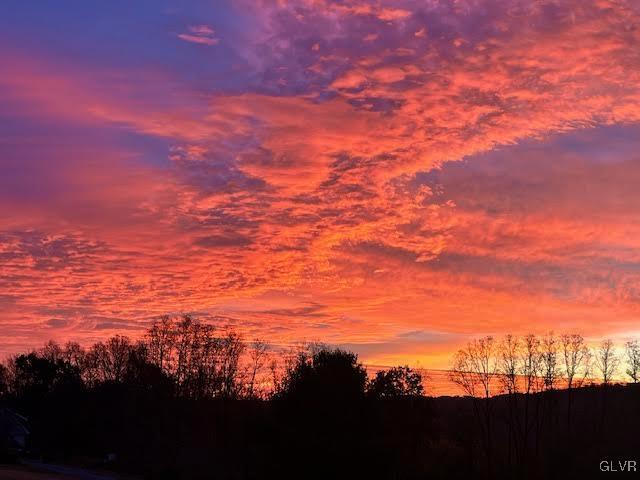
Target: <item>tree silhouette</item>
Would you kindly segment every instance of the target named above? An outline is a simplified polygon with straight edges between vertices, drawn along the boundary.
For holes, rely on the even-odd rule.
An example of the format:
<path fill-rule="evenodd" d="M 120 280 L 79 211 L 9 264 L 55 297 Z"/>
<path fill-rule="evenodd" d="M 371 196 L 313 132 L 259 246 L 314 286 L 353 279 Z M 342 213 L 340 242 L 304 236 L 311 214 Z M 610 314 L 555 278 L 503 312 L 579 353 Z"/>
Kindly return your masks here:
<path fill-rule="evenodd" d="M 153 323 L 147 334 L 147 338 L 150 360 L 162 370 L 168 372 L 170 371 L 173 357 L 173 351 L 175 344 L 175 332 L 172 320 L 168 315 L 164 315 L 158 320 Z"/>
<path fill-rule="evenodd" d="M 531 414 L 532 404 L 531 397 L 541 389 L 543 383 L 542 378 L 542 356 L 540 350 L 540 341 L 534 334 L 527 334 L 522 341 L 521 364 L 521 375 L 523 383 L 524 404 L 523 411 L 521 448 L 523 449 L 521 456 L 524 459 L 529 449 L 529 443 L 531 430 L 536 424 L 540 406 L 538 401 L 535 402 L 536 415 Z M 525 466 L 526 462 L 523 460 L 521 465 Z"/>
<path fill-rule="evenodd" d="M 231 331 L 219 336 L 213 326 L 204 323 L 189 315 L 183 315 L 177 318 L 165 316 L 153 323 L 147 334 L 146 340 L 150 361 L 163 371 L 166 375 L 174 381 L 177 394 L 185 398 L 212 398 L 216 397 L 235 398 L 241 396 L 244 387 L 244 371 L 241 360 L 246 348 L 241 336 Z"/>
<path fill-rule="evenodd" d="M 10 376 L 9 369 L 5 365 L 0 363 L 0 399 L 9 393 L 9 388 Z"/>
<path fill-rule="evenodd" d="M 517 394 L 519 390 L 519 379 L 521 351 L 521 342 L 519 338 L 511 334 L 507 334 L 500 343 L 498 357 L 498 368 L 503 388 L 507 395 L 507 427 L 508 433 L 507 448 L 508 464 L 511 465 L 513 455 L 515 450 L 516 458 L 519 454 L 518 441 L 518 436 L 519 426 Z"/>
<path fill-rule="evenodd" d="M 544 388 L 547 390 L 554 390 L 559 377 L 558 342 L 552 331 L 542 337 L 540 348 L 541 348 L 541 365 Z"/>
<path fill-rule="evenodd" d="M 43 397 L 58 388 L 63 388 L 69 386 L 75 386 L 81 383 L 79 371 L 60 359 L 55 360 L 42 356 L 35 352 L 27 354 L 19 355 L 12 360 L 13 366 L 13 383 L 12 390 L 19 396 L 35 398 Z"/>
<path fill-rule="evenodd" d="M 494 383 L 498 374 L 497 353 L 497 346 L 492 336 L 488 336 L 473 340 L 467 344 L 466 348 L 459 350 L 454 357 L 454 364 L 450 374 L 450 379 L 462 388 L 465 393 L 473 398 L 474 412 L 482 433 L 481 438 L 485 453 L 487 469 L 487 474 L 490 478 L 492 474 L 492 466 L 493 443 L 492 439 L 493 405 L 490 400 L 494 390 Z M 482 402 L 477 402 L 480 397 Z"/>
<path fill-rule="evenodd" d="M 269 347 L 268 343 L 259 339 L 255 339 L 251 344 L 249 350 L 250 359 L 249 360 L 248 374 L 247 397 L 250 398 L 255 398 L 256 396 L 260 396 L 256 387 L 259 380 L 260 375 L 266 364 Z"/>
<path fill-rule="evenodd" d="M 518 378 L 520 370 L 520 355 L 521 343 L 519 338 L 510 334 L 506 334 L 499 346 L 498 363 L 498 368 L 500 375 L 501 382 L 506 393 L 511 394 L 516 393 L 519 389 Z"/>
<path fill-rule="evenodd" d="M 327 347 L 319 347 L 312 350 L 299 352 L 294 362 L 287 368 L 282 381 L 282 389 L 275 398 L 275 405 L 279 414 L 278 420 L 289 435 L 284 440 L 283 450 L 287 452 L 287 460 L 299 474 L 304 468 L 306 478 L 332 478 L 338 475 L 342 478 L 356 477 L 364 464 L 366 453 L 360 447 L 365 441 L 368 425 L 365 399 L 366 371 L 354 353 Z M 322 461 L 316 462 L 319 457 Z"/>
<path fill-rule="evenodd" d="M 219 357 L 221 384 L 221 396 L 228 398 L 234 398 L 239 396 L 243 387 L 241 381 L 240 360 L 246 348 L 241 336 L 233 332 L 230 332 L 220 340 L 220 350 Z"/>
<path fill-rule="evenodd" d="M 105 343 L 99 342 L 94 347 L 100 372 L 100 376 L 103 381 L 116 383 L 120 382 L 124 379 L 129 362 L 129 358 L 132 348 L 131 340 L 127 337 L 117 335 L 108 339 Z"/>
<path fill-rule="evenodd" d="M 358 399 L 364 396 L 367 377 L 365 368 L 358 361 L 356 354 L 339 349 L 322 348 L 311 354 L 301 352 L 293 366 L 287 371 L 283 380 L 283 386 L 281 394 L 282 398 L 311 400 L 315 403 L 340 399 Z"/>
<path fill-rule="evenodd" d="M 619 360 L 615 352 L 613 342 L 609 339 L 605 339 L 600 344 L 596 352 L 596 366 L 600 374 L 603 385 L 609 385 L 616 373 L 619 365 Z"/>
<path fill-rule="evenodd" d="M 375 376 L 369 383 L 367 389 L 367 393 L 374 397 L 381 398 L 416 397 L 424 395 L 424 391 L 422 375 L 406 365 L 401 367 L 394 367 L 390 369 L 378 371 Z"/>
<path fill-rule="evenodd" d="M 589 376 L 591 364 L 591 354 L 582 336 L 578 334 L 563 334 L 561 337 L 561 343 L 563 366 L 563 374 L 565 378 L 568 391 L 567 400 L 567 428 L 569 429 L 571 425 L 571 412 L 573 396 L 573 388 L 581 386 L 585 379 Z"/>
<path fill-rule="evenodd" d="M 640 382 L 640 345 L 636 339 L 632 339 L 625 343 L 625 350 L 627 362 L 628 367 L 626 371 L 627 374 L 631 379 L 634 384 Z"/>

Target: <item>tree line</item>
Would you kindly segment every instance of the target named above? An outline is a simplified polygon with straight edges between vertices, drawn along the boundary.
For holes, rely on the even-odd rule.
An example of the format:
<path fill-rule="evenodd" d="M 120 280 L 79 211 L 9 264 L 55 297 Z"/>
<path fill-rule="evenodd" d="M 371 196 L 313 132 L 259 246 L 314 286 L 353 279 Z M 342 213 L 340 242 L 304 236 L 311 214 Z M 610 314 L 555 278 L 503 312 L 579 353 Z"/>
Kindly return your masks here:
<path fill-rule="evenodd" d="M 590 348 L 582 335 L 576 333 L 557 336 L 551 332 L 542 336 L 531 334 L 519 337 L 509 334 L 498 340 L 491 336 L 473 340 L 455 354 L 450 377 L 452 381 L 461 387 L 466 394 L 473 396 L 486 396 L 497 393 L 510 393 L 520 391 L 532 392 L 548 390 L 553 390 L 559 387 L 570 389 L 582 386 L 585 382 L 600 383 L 604 385 L 612 383 L 617 375 L 624 373 L 628 378 L 620 378 L 621 381 L 640 382 L 640 342 L 636 339 L 627 340 L 617 351 L 612 339 L 604 339 L 594 348 Z"/>
<path fill-rule="evenodd" d="M 299 478 L 300 472 L 314 466 L 305 478 L 354 478 L 362 474 L 388 471 L 391 479 L 397 472 L 419 470 L 420 452 L 411 446 L 430 432 L 430 402 L 424 395 L 422 374 L 406 366 L 385 369 L 370 375 L 355 353 L 315 344 L 281 350 L 261 340 L 246 341 L 237 332 L 220 330 L 187 315 L 179 317 L 164 317 L 154 322 L 140 341 L 117 335 L 86 347 L 72 341 L 62 346 L 52 341 L 32 352 L 12 356 L 0 368 L 0 408 L 7 407 L 28 418 L 33 431 L 28 454 L 46 461 L 105 467 L 139 475 L 144 478 L 178 479 L 219 478 Z M 3 447 L 0 431 L 0 462 Z"/>
<path fill-rule="evenodd" d="M 631 383 L 636 384 L 640 381 L 640 345 L 637 339 L 629 339 L 620 349 L 616 349 L 612 339 L 604 339 L 594 348 L 589 347 L 583 336 L 575 333 L 556 336 L 551 332 L 542 336 L 531 334 L 522 336 L 506 335 L 500 339 L 489 336 L 473 340 L 456 352 L 449 375 L 451 381 L 458 385 L 464 393 L 473 399 L 474 414 L 486 461 L 487 475 L 492 475 L 494 456 L 494 429 L 506 427 L 507 464 L 523 468 L 540 452 L 540 440 L 551 430 L 557 431 L 556 425 L 549 425 L 550 419 L 558 419 L 558 396 L 552 393 L 561 388 L 564 392 L 564 413 L 566 425 L 565 433 L 571 435 L 575 389 L 585 386 L 600 385 L 599 418 L 592 419 L 601 431 L 606 428 L 608 408 L 608 388 L 623 370 Z M 500 416 L 495 413 L 497 402 L 491 399 L 500 394 L 507 405 Z"/>
<path fill-rule="evenodd" d="M 0 366 L 0 408 L 6 406 L 29 418 L 32 429 L 30 453 L 46 461 L 105 466 L 100 459 L 109 453 L 109 468 L 153 479 L 350 478 L 414 479 L 429 478 L 552 478 L 585 476 L 593 472 L 592 460 L 611 454 L 634 455 L 638 446 L 640 388 L 631 383 L 638 381 L 638 343 L 632 340 L 618 350 L 607 340 L 591 349 L 579 334 L 475 338 L 455 354 L 449 378 L 463 389 L 464 396 L 427 398 L 422 373 L 403 365 L 370 373 L 353 352 L 314 344 L 283 350 L 262 340 L 246 340 L 235 331 L 222 331 L 189 316 L 158 318 L 139 341 L 118 335 L 85 347 L 73 342 L 62 345 L 51 342 L 31 352 L 13 356 Z M 628 386 L 614 384 L 623 372 L 632 380 Z"/>
<path fill-rule="evenodd" d="M 135 341 L 126 336 L 116 335 L 85 348 L 75 341 L 63 345 L 50 341 L 41 348 L 28 353 L 12 356 L 0 365 L 0 395 L 24 396 L 25 394 L 42 395 L 64 385 L 80 385 L 86 388 L 94 388 L 103 384 L 135 384 L 147 388 L 162 388 L 179 398 L 194 399 L 266 399 L 280 395 L 294 387 L 296 378 L 306 372 L 313 371 L 313 365 L 327 353 L 351 355 L 319 344 L 302 345 L 288 350 L 277 350 L 266 341 L 258 339 L 246 342 L 240 334 L 233 331 L 218 332 L 214 327 L 188 315 L 177 317 L 164 316 L 153 323 L 142 339 Z M 406 366 L 379 371 L 370 380 L 355 356 L 353 362 L 361 367 L 364 380 L 363 387 L 367 394 L 381 397 L 411 395 L 419 396 L 424 394 L 422 374 Z"/>

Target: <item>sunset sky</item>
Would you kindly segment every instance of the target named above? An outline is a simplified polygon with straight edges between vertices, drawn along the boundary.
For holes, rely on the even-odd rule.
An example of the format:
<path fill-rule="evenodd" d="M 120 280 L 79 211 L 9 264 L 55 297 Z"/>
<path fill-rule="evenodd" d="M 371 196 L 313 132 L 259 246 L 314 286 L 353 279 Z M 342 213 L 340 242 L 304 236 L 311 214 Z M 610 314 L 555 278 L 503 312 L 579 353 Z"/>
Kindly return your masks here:
<path fill-rule="evenodd" d="M 70 1 L 38 2 L 3 0 L 0 13 L 0 357 L 42 344 L 46 340 L 92 342 L 116 333 L 138 337 L 158 315 L 189 312 L 216 325 L 284 345 L 299 341 L 323 341 L 355 350 L 367 364 L 411 363 L 441 369 L 449 364 L 452 351 L 475 335 L 577 330 L 592 339 L 640 334 L 640 3 L 635 0 L 223 0 Z"/>

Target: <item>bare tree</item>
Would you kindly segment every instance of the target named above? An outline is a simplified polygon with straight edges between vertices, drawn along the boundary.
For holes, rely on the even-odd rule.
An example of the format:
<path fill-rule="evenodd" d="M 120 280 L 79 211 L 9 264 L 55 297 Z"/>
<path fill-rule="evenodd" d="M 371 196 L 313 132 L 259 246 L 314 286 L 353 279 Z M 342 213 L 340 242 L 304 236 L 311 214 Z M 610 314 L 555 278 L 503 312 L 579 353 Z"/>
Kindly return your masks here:
<path fill-rule="evenodd" d="M 540 389 L 540 384 L 542 369 L 542 363 L 540 349 L 540 341 L 534 334 L 528 334 L 523 339 L 521 366 L 522 366 L 521 374 L 523 382 L 523 391 L 527 394 L 534 393 Z"/>
<path fill-rule="evenodd" d="M 223 383 L 223 374 L 221 370 L 223 366 L 222 354 L 224 347 L 224 340 L 216 337 L 213 326 L 205 324 L 189 315 L 184 315 L 179 319 L 168 321 L 164 320 L 152 337 L 154 344 L 151 348 L 155 364 L 163 364 L 165 372 L 173 379 L 177 394 L 182 397 L 195 398 L 211 397 L 221 394 Z"/>
<path fill-rule="evenodd" d="M 614 345 L 612 340 L 608 339 L 604 339 L 597 348 L 595 361 L 596 367 L 600 374 L 602 381 L 602 396 L 601 411 L 600 428 L 603 433 L 606 428 L 606 420 L 608 409 L 608 387 L 615 375 L 619 364 L 619 360 L 616 354 Z"/>
<path fill-rule="evenodd" d="M 197 396 L 206 396 L 210 397 L 215 396 L 220 389 L 221 385 L 221 380 L 219 370 L 219 359 L 218 357 L 221 346 L 221 340 L 215 336 L 215 331 L 213 327 L 209 325 L 204 325 L 198 331 L 199 340 L 196 342 L 197 350 L 193 356 L 195 360 L 193 359 L 196 378 L 197 392 Z"/>
<path fill-rule="evenodd" d="M 190 315 L 184 315 L 180 321 L 178 321 L 175 327 L 175 347 L 176 351 L 175 360 L 173 367 L 173 374 L 179 393 L 188 397 L 189 392 L 190 374 L 190 358 L 193 351 L 194 327 L 194 321 Z"/>
<path fill-rule="evenodd" d="M 90 387 L 94 386 L 99 382 L 103 380 L 101 373 L 100 358 L 100 354 L 95 344 L 87 350 L 83 356 L 80 370 L 82 379 L 85 384 Z"/>
<path fill-rule="evenodd" d="M 519 421 L 517 395 L 519 388 L 519 383 L 518 379 L 520 370 L 521 343 L 518 337 L 508 334 L 503 339 L 500 343 L 498 365 L 501 380 L 504 391 L 507 393 L 508 407 L 507 425 L 508 429 L 508 443 L 507 447 L 508 455 L 508 463 L 511 465 L 513 453 L 519 456 L 518 439 Z"/>
<path fill-rule="evenodd" d="M 590 370 L 591 356 L 590 352 L 582 336 L 578 334 L 563 334 L 561 337 L 561 343 L 563 366 L 563 373 L 565 377 L 568 391 L 567 396 L 567 428 L 570 429 L 571 421 L 572 395 L 574 387 L 580 387 L 589 374 Z"/>
<path fill-rule="evenodd" d="M 521 359 L 520 361 L 521 369 L 520 373 L 523 385 L 524 403 L 521 436 L 521 459 L 524 460 L 529 449 L 529 439 L 531 428 L 537 424 L 540 406 L 539 399 L 535 403 L 535 415 L 531 415 L 531 398 L 532 394 L 537 392 L 541 389 L 543 382 L 541 374 L 542 370 L 542 359 L 540 349 L 540 341 L 534 334 L 528 334 L 522 339 Z"/>
<path fill-rule="evenodd" d="M 53 340 L 49 340 L 38 353 L 43 358 L 55 363 L 56 362 L 63 359 L 63 350 L 61 346 Z"/>
<path fill-rule="evenodd" d="M 154 322 L 148 332 L 147 337 L 150 359 L 156 365 L 162 370 L 168 373 L 170 371 L 173 358 L 173 352 L 175 345 L 175 326 L 173 320 L 168 315 L 164 315 L 159 320 Z"/>
<path fill-rule="evenodd" d="M 474 340 L 468 343 L 466 348 L 459 350 L 454 357 L 454 364 L 450 374 L 450 379 L 459 386 L 469 395 L 473 397 L 474 411 L 482 432 L 483 443 L 487 461 L 487 473 L 491 478 L 492 466 L 492 403 L 490 399 L 493 393 L 494 383 L 498 372 L 497 363 L 497 348 L 493 336 L 488 336 L 483 338 Z M 477 403 L 478 396 L 483 399 L 481 406 Z"/>
<path fill-rule="evenodd" d="M 625 348 L 627 363 L 628 367 L 626 371 L 627 375 L 631 378 L 633 383 L 637 383 L 640 382 L 640 345 L 637 339 L 631 339 L 625 343 Z"/>
<path fill-rule="evenodd" d="M 518 376 L 520 369 L 519 363 L 520 353 L 520 341 L 518 337 L 508 334 L 504 338 L 500 344 L 499 353 L 499 369 L 501 381 L 505 392 L 512 395 L 518 391 Z"/>
<path fill-rule="evenodd" d="M 73 367 L 78 369 L 82 375 L 84 365 L 84 358 L 86 353 L 83 347 L 79 343 L 70 341 L 66 343 L 62 353 L 63 359 Z"/>
<path fill-rule="evenodd" d="M 247 396 L 253 399 L 256 394 L 256 382 L 258 379 L 260 374 L 266 363 L 269 346 L 267 342 L 256 338 L 251 344 L 249 350 L 250 361 L 249 368 L 249 376 Z"/>
<path fill-rule="evenodd" d="M 597 350 L 596 359 L 596 366 L 601 375 L 602 383 L 606 386 L 610 384 L 617 371 L 619 364 L 619 360 L 615 352 L 613 341 L 609 339 L 606 339 L 602 341 Z"/>
<path fill-rule="evenodd" d="M 491 335 L 483 338 L 471 341 L 467 344 L 466 348 L 459 350 L 454 357 L 454 364 L 450 374 L 450 380 L 457 384 L 470 396 L 489 398 L 493 391 L 494 380 L 498 372 L 496 354 L 496 347 L 494 339 Z"/>
<path fill-rule="evenodd" d="M 184 397 L 195 398 L 223 396 L 228 397 L 237 397 L 246 386 L 250 390 L 251 396 L 255 394 L 256 380 L 265 363 L 266 343 L 254 344 L 251 350 L 250 366 L 246 368 L 246 363 L 242 359 L 246 346 L 239 335 L 230 331 L 224 337 L 217 336 L 214 327 L 204 323 L 189 315 L 184 315 L 178 318 L 164 317 L 154 323 L 148 333 L 147 340 L 151 361 L 162 369 L 174 382 L 177 394 Z"/>
<path fill-rule="evenodd" d="M 590 372 L 591 358 L 591 354 L 582 336 L 578 334 L 563 334 L 561 337 L 561 342 L 563 366 L 563 374 L 567 383 L 567 388 L 570 390 L 576 387 L 580 387 Z"/>
<path fill-rule="evenodd" d="M 541 348 L 541 371 L 545 390 L 554 390 L 559 376 L 558 346 L 558 342 L 552 331 L 542 337 L 540 348 Z"/>
<path fill-rule="evenodd" d="M 278 395 L 282 391 L 283 387 L 283 376 L 284 368 L 280 364 L 276 358 L 271 358 L 268 365 L 271 381 L 271 395 Z"/>
<path fill-rule="evenodd" d="M 551 330 L 541 337 L 540 342 L 540 372 L 542 384 L 542 389 L 546 391 L 554 391 L 561 375 L 559 354 L 560 342 Z M 544 427 L 545 421 L 550 422 L 557 404 L 557 397 L 550 395 L 540 395 L 536 397 L 536 425 L 535 448 L 536 456 L 539 451 L 541 436 L 541 432 Z M 552 428 L 551 424 L 547 425 Z"/>
<path fill-rule="evenodd" d="M 221 396 L 228 398 L 232 398 L 237 396 L 240 392 L 240 372 L 239 367 L 240 363 L 240 359 L 245 349 L 245 345 L 242 340 L 241 336 L 233 332 L 229 332 L 225 337 L 221 339 L 220 362 L 220 372 L 222 383 Z"/>
<path fill-rule="evenodd" d="M 106 343 L 98 342 L 92 346 L 91 353 L 96 363 L 97 371 L 97 375 L 100 381 L 120 382 L 124 379 L 131 349 L 131 343 L 128 337 L 117 335 L 108 339 Z"/>

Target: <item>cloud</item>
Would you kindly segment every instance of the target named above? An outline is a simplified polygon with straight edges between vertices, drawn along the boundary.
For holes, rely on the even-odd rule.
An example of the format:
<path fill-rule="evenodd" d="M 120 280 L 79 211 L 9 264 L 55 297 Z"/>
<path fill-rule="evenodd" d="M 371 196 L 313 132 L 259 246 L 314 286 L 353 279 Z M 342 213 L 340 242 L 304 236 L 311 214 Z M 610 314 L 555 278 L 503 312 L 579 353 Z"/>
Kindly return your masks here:
<path fill-rule="evenodd" d="M 637 23 L 640 13 L 633 2 L 581 1 L 554 3 L 500 1 L 294 1 L 244 3 L 252 28 L 233 36 L 234 25 L 247 25 L 235 17 L 215 31 L 193 15 L 172 20 L 188 26 L 179 39 L 213 46 L 197 61 L 152 47 L 155 64 L 102 64 L 100 58 L 61 60 L 32 44 L 0 51 L 0 94 L 11 129 L 0 139 L 1 285 L 12 337 L 0 349 L 14 351 L 45 323 L 64 336 L 86 341 L 120 331 L 136 336 L 154 316 L 169 312 L 194 311 L 220 326 L 234 325 L 253 337 L 267 335 L 282 344 L 304 338 L 360 346 L 369 360 L 386 361 L 417 354 L 440 366 L 455 343 L 469 335 L 530 328 L 581 328 L 594 335 L 629 329 L 638 316 L 637 196 L 638 170 L 636 138 L 640 95 Z M 158 27 L 166 41 L 166 25 Z"/>
<path fill-rule="evenodd" d="M 64 319 L 59 319 L 51 318 L 53 319 L 49 319 L 46 323 L 47 325 L 53 328 L 63 328 L 68 325 L 68 321 Z"/>
<path fill-rule="evenodd" d="M 196 239 L 195 244 L 202 247 L 209 248 L 216 248 L 239 247 L 246 246 L 252 243 L 252 240 L 247 237 L 233 234 L 228 236 L 213 236 L 203 237 Z"/>
<path fill-rule="evenodd" d="M 218 44 L 220 40 L 215 37 L 215 31 L 209 25 L 192 25 L 188 27 L 188 33 L 181 33 L 176 36 L 181 39 L 188 42 L 210 46 Z"/>

